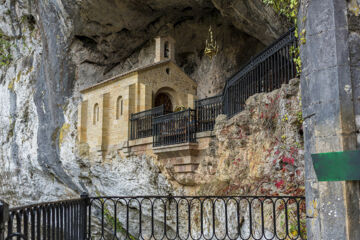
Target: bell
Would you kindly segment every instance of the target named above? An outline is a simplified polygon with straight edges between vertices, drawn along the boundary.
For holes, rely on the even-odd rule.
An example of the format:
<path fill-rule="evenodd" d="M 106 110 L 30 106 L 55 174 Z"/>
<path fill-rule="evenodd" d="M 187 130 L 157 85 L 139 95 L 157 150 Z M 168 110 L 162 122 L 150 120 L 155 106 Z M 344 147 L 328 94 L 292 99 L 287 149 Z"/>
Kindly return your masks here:
<path fill-rule="evenodd" d="M 206 46 L 204 52 L 204 54 L 210 58 L 211 59 L 216 55 L 218 51 L 218 47 L 216 41 L 214 41 L 213 37 L 213 33 L 210 25 L 209 30 L 208 39 L 206 41 Z"/>

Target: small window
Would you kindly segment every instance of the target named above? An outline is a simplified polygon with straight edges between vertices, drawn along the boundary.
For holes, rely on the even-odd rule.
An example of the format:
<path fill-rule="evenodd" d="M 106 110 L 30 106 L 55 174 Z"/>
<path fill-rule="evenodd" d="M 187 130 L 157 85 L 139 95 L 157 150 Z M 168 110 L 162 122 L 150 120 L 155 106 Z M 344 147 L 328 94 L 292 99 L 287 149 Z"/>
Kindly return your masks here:
<path fill-rule="evenodd" d="M 170 72 L 170 69 L 168 68 L 166 68 L 166 72 L 169 76 Z"/>
<path fill-rule="evenodd" d="M 123 100 L 121 96 L 120 95 L 117 99 L 116 106 L 116 119 L 117 119 L 121 118 L 119 117 L 123 115 Z"/>
<path fill-rule="evenodd" d="M 120 112 L 122 116 L 123 114 L 123 100 L 121 100 L 121 112 Z"/>
<path fill-rule="evenodd" d="M 169 50 L 170 52 L 169 47 L 169 43 L 167 40 L 164 45 L 164 56 L 165 58 L 169 58 Z"/>
<path fill-rule="evenodd" d="M 96 122 L 100 121 L 99 120 L 99 106 L 97 102 L 94 106 L 93 113 L 93 123 L 95 126 Z"/>

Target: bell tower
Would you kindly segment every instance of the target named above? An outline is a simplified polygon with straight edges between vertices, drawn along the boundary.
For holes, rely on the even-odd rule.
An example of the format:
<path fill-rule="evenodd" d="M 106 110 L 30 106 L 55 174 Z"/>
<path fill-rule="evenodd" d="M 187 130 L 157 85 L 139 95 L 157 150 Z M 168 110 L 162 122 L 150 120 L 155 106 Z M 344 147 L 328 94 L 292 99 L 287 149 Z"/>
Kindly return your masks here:
<path fill-rule="evenodd" d="M 154 63 L 166 60 L 172 60 L 174 63 L 175 61 L 175 40 L 169 36 L 165 37 L 160 37 L 160 36 L 155 38 L 155 56 Z"/>

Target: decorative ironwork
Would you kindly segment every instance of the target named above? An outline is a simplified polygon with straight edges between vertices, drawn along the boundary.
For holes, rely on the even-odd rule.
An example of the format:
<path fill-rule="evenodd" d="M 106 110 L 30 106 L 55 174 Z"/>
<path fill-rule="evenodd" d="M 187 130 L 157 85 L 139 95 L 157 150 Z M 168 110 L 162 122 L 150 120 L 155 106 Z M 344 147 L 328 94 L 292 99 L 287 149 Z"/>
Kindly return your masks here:
<path fill-rule="evenodd" d="M 133 114 L 131 114 L 130 119 L 130 138 L 131 140 L 148 137 L 152 136 L 152 119 L 157 116 L 159 116 L 165 114 L 164 105 L 163 105 L 144 111 Z"/>
<path fill-rule="evenodd" d="M 195 101 L 195 106 L 197 121 L 197 132 L 208 131 L 212 131 L 214 127 L 215 121 L 218 115 L 222 114 L 222 95 L 218 95 L 216 96 L 215 96 Z"/>
<path fill-rule="evenodd" d="M 206 44 L 204 52 L 204 54 L 210 58 L 211 59 L 216 55 L 218 51 L 218 47 L 216 42 L 213 37 L 213 34 L 211 26 L 209 28 L 208 39 L 206 40 Z"/>
<path fill-rule="evenodd" d="M 243 110 L 247 98 L 256 93 L 264 92 L 268 92 L 281 87 L 281 84 L 290 82 L 288 81 L 297 76 L 296 67 L 295 63 L 293 61 L 293 57 L 290 51 L 292 47 L 297 48 L 297 43 L 294 32 L 296 30 L 293 28 L 281 37 L 274 43 L 249 61 L 242 69 L 228 80 L 224 89 L 223 96 L 223 112 L 230 117 Z"/>
<path fill-rule="evenodd" d="M 222 95 L 209 98 L 202 99 L 195 102 L 197 113 L 197 132 L 213 130 L 215 118 L 219 115 L 219 109 L 229 117 L 243 110 L 247 98 L 257 93 L 264 92 L 268 92 L 281 87 L 281 84 L 290 82 L 288 81 L 297 76 L 296 67 L 291 52 L 291 48 L 297 48 L 297 43 L 295 33 L 295 28 L 291 28 L 287 33 L 282 36 L 275 42 L 250 60 L 241 70 L 228 79 L 224 88 Z M 216 101 L 222 97 L 222 104 L 214 103 L 210 103 L 210 101 Z"/>
<path fill-rule="evenodd" d="M 7 221 L 5 218 L 5 240 L 10 240 L 16 237 L 16 239 L 46 239 L 50 240 L 61 239 L 86 239 L 87 219 L 87 212 L 88 200 L 87 195 L 83 195 L 81 199 L 66 200 L 64 201 L 49 202 L 10 209 Z M 0 233 L 0 239 L 1 237 L 1 231 Z"/>
<path fill-rule="evenodd" d="M 10 218 L 3 220 L 6 226 L 5 239 L 40 239 L 55 240 L 66 239 L 70 240 L 125 239 L 133 240 L 138 239 L 246 239 L 306 239 L 306 225 L 305 198 L 301 196 L 297 197 L 289 196 L 143 196 L 120 196 L 88 197 L 84 194 L 81 199 L 45 203 L 22 207 L 10 210 Z"/>
<path fill-rule="evenodd" d="M 296 47 L 297 43 L 294 32 L 295 28 L 292 29 L 263 51 L 254 57 L 237 73 L 228 80 L 221 95 L 216 96 L 195 101 L 196 120 L 191 117 L 189 124 L 184 122 L 185 118 L 181 118 L 184 114 L 167 115 L 166 117 L 160 118 L 156 121 L 163 121 L 162 126 L 156 124 L 157 130 L 152 132 L 153 127 L 151 123 L 154 117 L 166 114 L 163 109 L 156 108 L 132 115 L 130 120 L 131 122 L 130 139 L 136 139 L 150 136 L 155 133 L 153 146 L 167 145 L 186 142 L 188 131 L 185 131 L 184 126 L 190 126 L 192 132 L 188 134 L 193 135 L 194 128 L 198 132 L 213 130 L 216 117 L 222 113 L 230 117 L 243 110 L 247 98 L 256 93 L 264 92 L 268 92 L 281 87 L 281 84 L 288 83 L 290 79 L 296 77 L 296 67 L 290 52 L 291 47 Z M 211 26 L 209 32 L 209 39 L 207 42 L 207 49 L 209 52 L 217 50 L 216 42 L 213 40 Z M 191 141 L 195 141 L 195 137 L 191 137 Z"/>
<path fill-rule="evenodd" d="M 182 111 L 173 113 L 156 117 L 153 120 L 153 147 L 168 145 L 190 142 L 196 142 L 196 130 L 195 125 L 196 121 L 195 112 L 194 110 L 189 109 Z"/>

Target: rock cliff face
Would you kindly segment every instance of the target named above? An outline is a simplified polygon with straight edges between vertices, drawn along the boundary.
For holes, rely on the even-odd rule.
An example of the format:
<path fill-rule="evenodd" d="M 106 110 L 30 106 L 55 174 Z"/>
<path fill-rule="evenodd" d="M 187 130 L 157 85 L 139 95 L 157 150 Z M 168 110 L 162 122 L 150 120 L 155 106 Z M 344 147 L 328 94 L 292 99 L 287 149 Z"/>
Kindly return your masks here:
<path fill-rule="evenodd" d="M 228 120 L 226 116 L 220 115 L 217 119 L 215 129 L 216 138 L 210 144 L 205 160 L 201 162 L 197 173 L 199 186 L 198 194 L 206 195 L 210 194 L 229 195 L 291 195 L 298 196 L 304 194 L 304 162 L 301 102 L 298 79 L 292 79 L 288 85 L 284 85 L 279 89 L 269 93 L 256 94 L 247 99 L 245 110 Z"/>
<path fill-rule="evenodd" d="M 79 89 L 100 81 L 119 72 L 151 62 L 153 58 L 152 46 L 154 37 L 158 35 L 172 35 L 176 41 L 177 62 L 199 85 L 198 92 L 199 98 L 218 94 L 224 84 L 224 80 L 232 74 L 253 55 L 285 31 L 288 25 L 259 0 L 244 0 L 220 1 L 216 0 L 184 1 L 167 1 L 161 0 L 151 1 L 115 0 L 111 1 L 89 0 L 50 0 L 46 1 L 0 0 L 0 166 L 0 196 L 14 205 L 76 196 L 83 191 L 99 192 L 101 194 L 127 195 L 148 194 L 167 194 L 175 191 L 148 157 L 129 159 L 114 158 L 112 162 L 100 164 L 91 164 L 78 153 L 76 125 L 77 117 L 77 105 L 80 99 Z M 216 39 L 220 47 L 219 54 L 211 61 L 202 55 L 209 25 L 213 26 Z"/>

